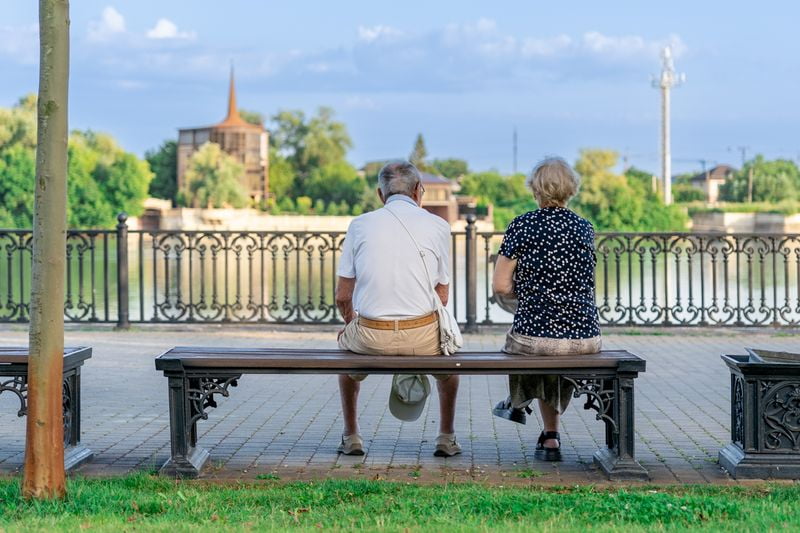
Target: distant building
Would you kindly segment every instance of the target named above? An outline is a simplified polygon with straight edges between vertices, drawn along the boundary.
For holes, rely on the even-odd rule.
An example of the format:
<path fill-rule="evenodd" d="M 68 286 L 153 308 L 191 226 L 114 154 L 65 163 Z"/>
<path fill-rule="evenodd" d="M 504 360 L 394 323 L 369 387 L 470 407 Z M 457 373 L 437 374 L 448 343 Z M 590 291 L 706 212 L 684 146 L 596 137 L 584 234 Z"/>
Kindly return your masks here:
<path fill-rule="evenodd" d="M 177 164 L 177 184 L 179 192 L 186 186 L 185 177 L 190 157 L 206 142 L 212 142 L 220 145 L 223 151 L 234 157 L 244 168 L 244 173 L 240 178 L 252 200 L 258 201 L 268 197 L 269 185 L 268 133 L 263 126 L 248 123 L 240 116 L 237 106 L 233 71 L 231 71 L 227 115 L 223 121 L 215 125 L 203 127 L 179 129 Z"/>
<path fill-rule="evenodd" d="M 705 172 L 696 175 L 690 178 L 690 182 L 692 186 L 701 190 L 705 193 L 707 203 L 717 203 L 719 200 L 720 187 L 727 182 L 736 171 L 736 169 L 728 165 L 722 164 L 714 167 Z"/>
<path fill-rule="evenodd" d="M 455 193 L 461 188 L 458 184 L 442 176 L 425 172 L 421 172 L 422 182 L 425 192 L 422 199 L 422 207 L 433 214 L 440 216 L 451 224 L 458 220 L 459 216 L 459 205 Z"/>

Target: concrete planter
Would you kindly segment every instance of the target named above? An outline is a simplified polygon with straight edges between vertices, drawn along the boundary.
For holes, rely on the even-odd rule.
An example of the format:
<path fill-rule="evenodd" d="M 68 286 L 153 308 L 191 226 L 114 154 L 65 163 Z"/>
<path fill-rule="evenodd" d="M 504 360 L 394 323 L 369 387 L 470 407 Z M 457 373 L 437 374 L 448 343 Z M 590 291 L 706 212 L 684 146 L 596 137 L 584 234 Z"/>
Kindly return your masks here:
<path fill-rule="evenodd" d="M 723 355 L 722 359 L 728 365 L 731 375 L 731 443 L 719 452 L 719 464 L 735 478 L 753 478 L 800 479 L 800 354 L 747 349 L 749 355 Z"/>

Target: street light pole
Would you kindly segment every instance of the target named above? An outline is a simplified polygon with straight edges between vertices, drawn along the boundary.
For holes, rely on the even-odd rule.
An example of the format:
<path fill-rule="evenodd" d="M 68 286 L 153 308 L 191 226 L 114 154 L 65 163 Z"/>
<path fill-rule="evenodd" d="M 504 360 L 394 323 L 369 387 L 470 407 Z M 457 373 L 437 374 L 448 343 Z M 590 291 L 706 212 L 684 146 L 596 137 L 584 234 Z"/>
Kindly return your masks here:
<path fill-rule="evenodd" d="M 672 204 L 671 177 L 670 125 L 670 90 L 685 81 L 685 75 L 676 73 L 674 67 L 671 48 L 667 45 L 662 52 L 662 70 L 658 79 L 653 79 L 653 86 L 661 91 L 661 139 L 662 173 L 664 200 L 666 205 Z"/>

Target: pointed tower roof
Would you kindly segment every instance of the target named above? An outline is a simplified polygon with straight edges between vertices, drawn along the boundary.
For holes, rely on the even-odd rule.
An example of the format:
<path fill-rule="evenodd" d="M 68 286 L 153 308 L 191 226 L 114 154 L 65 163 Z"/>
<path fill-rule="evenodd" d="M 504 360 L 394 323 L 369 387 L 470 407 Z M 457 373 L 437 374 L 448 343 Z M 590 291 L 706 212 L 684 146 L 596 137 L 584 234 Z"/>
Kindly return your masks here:
<path fill-rule="evenodd" d="M 248 123 L 240 116 L 237 105 L 233 64 L 231 66 L 228 101 L 228 110 L 226 118 L 214 127 L 250 127 L 260 129 L 262 128 L 253 124 Z"/>

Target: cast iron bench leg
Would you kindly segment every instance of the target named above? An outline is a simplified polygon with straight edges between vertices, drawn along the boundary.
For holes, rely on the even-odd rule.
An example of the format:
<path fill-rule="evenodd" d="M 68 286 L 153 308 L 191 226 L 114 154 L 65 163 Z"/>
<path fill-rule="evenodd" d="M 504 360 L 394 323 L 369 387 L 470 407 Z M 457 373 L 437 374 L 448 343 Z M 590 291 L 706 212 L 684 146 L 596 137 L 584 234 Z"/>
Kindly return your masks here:
<path fill-rule="evenodd" d="M 161 474 L 176 477 L 197 477 L 210 456 L 207 450 L 197 446 L 197 421 L 208 419 L 206 409 L 218 406 L 213 396 L 220 395 L 225 397 L 229 395 L 228 388 L 236 385 L 241 374 L 229 375 L 218 377 L 190 377 L 183 374 L 175 376 L 168 376 L 170 420 L 171 457 L 160 469 Z"/>
<path fill-rule="evenodd" d="M 81 385 L 80 366 L 71 371 L 66 372 L 63 379 L 62 392 L 63 417 L 64 421 L 64 443 L 65 447 L 64 454 L 65 470 L 69 471 L 89 460 L 93 457 L 93 452 L 80 442 L 80 427 L 81 415 L 80 411 L 81 399 L 80 395 Z"/>
<path fill-rule="evenodd" d="M 594 455 L 595 462 L 606 474 L 610 480 L 649 480 L 648 473 L 635 458 L 635 421 L 634 398 L 634 378 L 621 374 L 614 381 L 613 405 L 610 413 L 617 427 L 617 432 L 614 444 L 598 451 Z M 609 439 L 609 432 L 607 424 L 607 442 Z"/>

